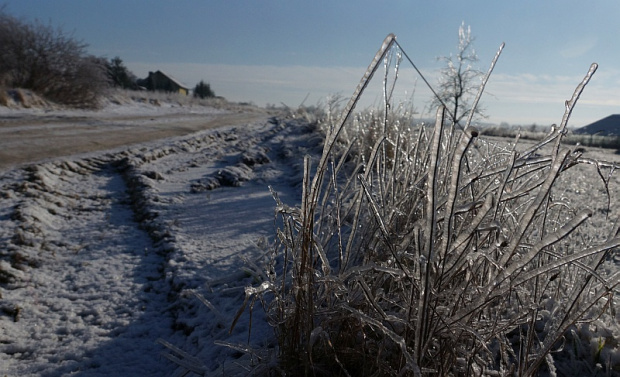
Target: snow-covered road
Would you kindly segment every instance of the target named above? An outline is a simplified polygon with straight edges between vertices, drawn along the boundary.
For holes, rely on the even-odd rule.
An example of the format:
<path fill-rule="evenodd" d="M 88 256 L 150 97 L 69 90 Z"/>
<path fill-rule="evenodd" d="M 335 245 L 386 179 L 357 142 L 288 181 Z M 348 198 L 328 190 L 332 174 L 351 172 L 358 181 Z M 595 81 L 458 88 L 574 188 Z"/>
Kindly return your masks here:
<path fill-rule="evenodd" d="M 160 107 L 139 107 L 134 105 L 125 107 L 109 107 L 103 112 L 68 110 L 50 113 L 35 109 L 17 111 L 0 107 L 0 169 L 50 158 L 55 158 L 96 151 L 101 151 L 170 137 L 186 135 L 203 130 L 211 129 L 223 126 L 244 124 L 267 118 L 266 111 L 252 107 L 246 109 L 234 111 L 198 106 L 189 108 L 164 106 Z"/>
<path fill-rule="evenodd" d="M 319 152 L 321 140 L 308 124 L 294 120 L 266 120 L 200 132 L 188 136 L 141 144 L 134 148 L 59 159 L 0 172 L 0 375 L 15 376 L 173 375 L 178 366 L 160 355 L 168 350 L 156 341 L 162 339 L 198 358 L 206 373 L 223 367 L 230 357 L 240 357 L 228 348 L 214 345 L 214 341 L 248 342 L 248 318 L 244 315 L 230 337 L 227 330 L 243 299 L 243 287 L 254 279 L 251 270 L 259 263 L 274 232 L 273 216 L 275 203 L 267 187 L 272 185 L 284 201 L 297 202 L 301 176 L 301 155 Z M 256 308 L 251 342 L 262 345 L 271 341 L 271 334 Z M 214 305 L 210 310 L 195 297 L 198 292 Z"/>

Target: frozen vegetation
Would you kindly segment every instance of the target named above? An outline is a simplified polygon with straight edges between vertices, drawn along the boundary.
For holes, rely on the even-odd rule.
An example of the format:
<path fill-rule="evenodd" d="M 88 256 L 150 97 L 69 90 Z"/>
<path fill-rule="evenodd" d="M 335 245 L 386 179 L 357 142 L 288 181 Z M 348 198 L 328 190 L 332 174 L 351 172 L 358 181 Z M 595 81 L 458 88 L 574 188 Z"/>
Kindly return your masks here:
<path fill-rule="evenodd" d="M 402 57 L 395 41 L 388 37 L 348 105 L 342 108 L 330 100 L 321 112 L 302 115 L 290 113 L 122 148 L 37 162 L 0 171 L 0 376 L 189 375 L 239 376 L 248 375 L 485 375 L 620 375 L 618 292 L 620 273 L 617 156 L 599 150 L 570 147 L 562 143 L 566 121 L 586 80 L 567 103 L 567 116 L 539 142 L 481 137 L 473 126 L 447 123 L 445 110 L 438 110 L 436 124 L 417 125 L 410 108 L 391 103 L 386 89 L 383 109 L 349 113 L 372 74 L 383 60 L 388 68 Z M 129 114 L 132 110 L 117 104 L 96 114 L 105 119 L 113 111 Z M 7 111 L 6 117 L 27 116 L 22 110 Z M 386 69 L 384 84 L 388 90 L 391 82 Z M 205 117 L 222 115 L 205 109 Z"/>
<path fill-rule="evenodd" d="M 189 370 L 203 375 L 239 375 L 277 369 L 283 343 L 292 333 L 273 322 L 287 310 L 273 306 L 270 282 L 282 282 L 284 257 L 277 250 L 296 247 L 287 243 L 299 230 L 304 174 L 310 179 L 319 161 L 328 123 L 283 116 L 142 144 L 129 148 L 53 160 L 1 171 L 0 239 L 1 245 L 0 366 L 7 376 L 108 375 L 182 375 Z M 359 169 L 370 164 L 355 161 L 379 157 L 382 149 L 371 145 L 381 138 L 370 128 L 363 130 L 363 124 L 380 124 L 380 120 L 360 113 L 348 133 L 362 132 L 353 150 L 343 138 L 334 149 L 340 156 L 327 166 L 340 166 L 343 177 L 327 174 L 325 180 L 345 185 L 335 191 L 346 193 L 349 173 L 366 175 L 348 182 L 362 191 L 319 201 L 322 207 L 317 237 L 331 261 L 329 272 L 315 253 L 317 294 L 333 292 L 332 303 L 343 297 L 337 290 L 349 290 L 350 307 L 327 305 L 324 297 L 316 297 L 315 328 L 310 330 L 315 343 L 315 368 L 325 374 L 347 363 L 356 358 L 358 346 L 334 343 L 343 350 L 334 360 L 326 348 L 336 319 L 345 318 L 342 309 L 354 314 L 347 321 L 365 321 L 382 330 L 360 327 L 356 334 L 380 341 L 383 328 L 371 315 L 383 312 L 393 331 L 399 330 L 398 305 L 385 289 L 391 284 L 406 284 L 386 278 L 401 276 L 395 259 L 381 253 L 383 226 L 394 226 L 396 218 L 377 228 L 377 218 L 390 202 L 378 204 L 380 186 L 371 186 L 374 168 Z M 613 219 L 617 217 L 618 177 L 603 168 L 606 186 L 594 166 L 579 164 L 558 177 L 552 208 L 589 208 L 593 214 L 574 241 L 576 245 L 603 241 L 614 229 Z M 600 315 L 571 326 L 564 344 L 554 348 L 559 376 L 571 369 L 612 376 L 618 369 L 618 315 L 615 311 L 614 290 L 604 297 Z M 340 241 L 346 246 L 355 212 L 363 226 L 361 243 L 353 249 L 370 250 L 380 259 L 366 260 L 351 250 L 347 269 L 338 277 Z M 476 140 L 478 151 L 496 151 L 510 160 L 510 151 L 531 149 L 532 144 L 480 140 Z M 554 315 L 552 301 L 545 300 L 547 307 L 536 307 L 535 328 L 541 330 Z M 605 279 L 617 273 L 618 256 L 610 253 L 596 273 Z M 513 346 L 526 335 L 516 324 L 502 323 Z M 564 285 L 577 283 L 570 272 L 558 276 L 555 269 L 545 276 Z M 414 129 L 401 128 L 417 138 L 431 138 L 432 128 Z M 265 293 L 266 314 L 262 309 L 262 302 L 251 295 L 243 312 L 239 311 L 246 298 L 247 293 Z M 594 149 L 584 156 L 607 161 L 616 157 Z M 554 223 L 573 217 L 572 209 L 554 216 Z M 363 290 L 383 278 L 382 291 Z M 463 274 L 480 260 L 464 259 Z M 381 339 L 382 346 L 392 350 L 395 339 Z M 413 239 L 394 235 L 401 246 Z M 342 221 L 341 237 L 334 221 Z M 525 300 L 528 296 L 517 294 L 513 300 Z M 332 212 L 338 202 L 344 212 Z M 511 319 L 528 322 L 527 311 L 525 316 Z M 305 173 L 304 155 L 311 164 Z M 382 216 L 405 215 L 387 211 Z M 355 210 L 357 202 L 369 207 Z M 398 191 L 386 183 L 385 190 Z M 357 151 L 348 157 L 342 151 Z M 275 201 L 269 187 L 278 195 Z"/>

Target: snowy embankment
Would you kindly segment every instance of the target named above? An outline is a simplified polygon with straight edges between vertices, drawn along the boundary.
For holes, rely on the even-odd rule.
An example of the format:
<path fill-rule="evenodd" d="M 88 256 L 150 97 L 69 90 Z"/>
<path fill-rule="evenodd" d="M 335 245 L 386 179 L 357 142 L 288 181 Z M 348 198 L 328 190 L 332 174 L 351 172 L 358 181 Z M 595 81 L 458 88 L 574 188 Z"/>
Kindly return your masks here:
<path fill-rule="evenodd" d="M 206 375 L 217 369 L 225 371 L 241 353 L 215 345 L 214 341 L 247 344 L 250 321 L 246 311 L 230 336 L 228 331 L 233 318 L 243 302 L 245 288 L 262 269 L 258 266 L 274 235 L 274 201 L 267 187 L 272 186 L 284 202 L 299 202 L 302 156 L 307 153 L 319 153 L 322 139 L 311 125 L 294 119 L 284 121 L 272 118 L 238 127 L 226 127 L 178 138 L 143 144 L 132 149 L 98 154 L 80 158 L 65 158 L 0 173 L 0 374 L 9 376 L 106 375 L 171 375 L 182 370 L 161 353 L 184 357 L 161 344 L 159 338 L 197 358 Z M 261 346 L 272 343 L 272 332 L 261 317 L 260 304 L 255 304 L 250 342 Z M 203 304 L 201 298 L 208 300 L 212 307 Z"/>

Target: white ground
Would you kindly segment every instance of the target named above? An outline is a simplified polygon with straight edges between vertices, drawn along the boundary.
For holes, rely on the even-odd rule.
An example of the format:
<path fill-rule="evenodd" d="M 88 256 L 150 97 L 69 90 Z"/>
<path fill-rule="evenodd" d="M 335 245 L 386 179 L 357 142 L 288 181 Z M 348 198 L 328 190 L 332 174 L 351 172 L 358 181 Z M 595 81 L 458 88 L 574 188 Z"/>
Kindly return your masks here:
<path fill-rule="evenodd" d="M 198 132 L 188 136 L 141 144 L 132 148 L 57 159 L 0 172 L 0 376 L 58 376 L 62 375 L 169 376 L 184 370 L 161 355 L 166 353 L 184 357 L 157 342 L 159 338 L 196 357 L 205 373 L 227 374 L 234 366 L 234 360 L 244 354 L 226 347 L 214 345 L 215 340 L 248 344 L 249 314 L 245 313 L 230 336 L 228 332 L 232 319 L 243 301 L 245 286 L 251 283 L 255 263 L 259 263 L 274 233 L 274 201 L 267 187 L 271 185 L 285 202 L 297 203 L 301 177 L 299 169 L 304 153 L 317 153 L 321 142 L 305 124 L 294 121 L 280 122 L 264 117 L 251 123 Z M 273 343 L 272 334 L 256 304 L 252 321 L 251 344 Z M 214 305 L 210 310 L 193 293 L 198 293 Z"/>
<path fill-rule="evenodd" d="M 201 115 L 221 128 L 166 139 L 82 155 L 50 159 L 38 163 L 0 169 L 0 376 L 160 376 L 181 375 L 185 370 L 162 355 L 173 355 L 204 375 L 230 375 L 239 368 L 234 363 L 245 354 L 215 343 L 223 341 L 247 346 L 250 318 L 246 310 L 231 335 L 227 331 L 243 300 L 245 286 L 252 283 L 261 272 L 260 264 L 274 236 L 274 202 L 267 186 L 272 186 L 286 204 L 299 203 L 303 154 L 318 154 L 322 141 L 306 124 L 295 120 L 279 121 L 260 114 L 225 119 L 222 112 L 203 109 L 201 114 L 188 115 L 187 121 L 197 124 Z M 0 132 L 10 133 L 7 128 L 39 119 L 62 119 L 83 117 L 94 135 L 144 125 L 151 119 L 147 109 L 108 108 L 107 112 L 92 114 L 17 112 L 0 112 Z M 267 349 L 275 342 L 258 303 L 252 315 L 250 344 Z M 588 179 L 566 183 L 566 197 L 581 194 L 602 196 L 602 186 L 595 173 Z M 185 115 L 181 112 L 151 115 L 159 123 L 182 127 Z M 620 182 L 616 174 L 612 180 L 612 216 L 618 216 L 617 193 Z M 199 301 L 204 296 L 211 308 Z M 109 124 L 123 121 L 114 128 Z"/>

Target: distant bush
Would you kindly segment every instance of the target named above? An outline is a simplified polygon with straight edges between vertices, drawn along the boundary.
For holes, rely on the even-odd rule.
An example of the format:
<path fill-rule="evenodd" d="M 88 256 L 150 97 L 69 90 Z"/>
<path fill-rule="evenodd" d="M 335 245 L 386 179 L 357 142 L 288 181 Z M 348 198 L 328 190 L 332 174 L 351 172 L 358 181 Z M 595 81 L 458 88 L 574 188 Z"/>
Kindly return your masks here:
<path fill-rule="evenodd" d="M 579 134 L 570 134 L 565 137 L 564 142 L 568 144 L 576 144 L 586 146 L 601 148 L 605 148 L 620 149 L 620 136 L 608 135 L 601 135 Z"/>
<path fill-rule="evenodd" d="M 29 89 L 57 103 L 76 107 L 96 107 L 100 97 L 108 86 L 108 80 L 105 73 L 105 60 L 86 54 L 87 45 L 75 39 L 61 30 L 37 21 L 30 23 L 17 19 L 0 9 L 0 75 L 0 84 L 8 87 Z"/>
<path fill-rule="evenodd" d="M 562 139 L 562 144 L 579 145 L 589 147 L 620 149 L 620 136 L 608 135 L 600 135 L 568 133 Z M 521 129 L 502 127 L 491 127 L 481 130 L 481 134 L 488 136 L 502 137 L 507 138 L 514 138 L 518 137 L 524 140 L 543 140 L 550 134 L 554 133 L 555 124 L 546 130 L 532 131 L 529 129 Z"/>
<path fill-rule="evenodd" d="M 503 127 L 488 127 L 480 130 L 481 135 L 490 136 L 506 138 L 514 138 L 518 137 L 523 140 L 541 140 L 545 138 L 546 133 L 541 131 L 533 131 L 529 128 L 523 129 L 512 127 Z"/>
<path fill-rule="evenodd" d="M 121 58 L 117 56 L 113 58 L 108 62 L 106 62 L 106 68 L 107 74 L 113 86 L 118 88 L 136 90 L 138 89 L 137 81 L 137 77 L 125 66 Z"/>
<path fill-rule="evenodd" d="M 210 84 L 206 83 L 202 80 L 195 86 L 194 91 L 194 97 L 198 97 L 204 99 L 204 98 L 215 97 L 215 92 L 211 89 Z"/>

